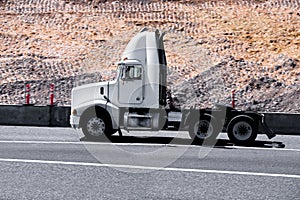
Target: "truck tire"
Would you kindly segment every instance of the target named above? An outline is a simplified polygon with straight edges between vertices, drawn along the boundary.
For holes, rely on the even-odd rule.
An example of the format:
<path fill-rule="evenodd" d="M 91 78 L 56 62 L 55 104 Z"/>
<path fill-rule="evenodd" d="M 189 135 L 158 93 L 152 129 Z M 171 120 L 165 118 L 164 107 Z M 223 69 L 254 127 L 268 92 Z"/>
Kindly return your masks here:
<path fill-rule="evenodd" d="M 258 127 L 253 119 L 248 117 L 239 117 L 237 118 L 232 120 L 229 124 L 227 129 L 227 133 L 229 138 L 232 142 L 236 144 L 245 145 L 250 144 L 256 140 Z"/>
<path fill-rule="evenodd" d="M 117 131 L 113 129 L 112 130 L 110 121 L 105 118 L 105 117 L 101 115 L 96 115 L 95 113 L 93 114 L 86 114 L 83 119 L 82 126 L 82 130 L 86 138 L 90 139 L 91 140 L 97 140 L 101 139 L 108 138 L 114 133 Z"/>
<path fill-rule="evenodd" d="M 205 115 L 200 117 L 200 120 L 192 120 L 192 122 L 189 127 L 189 133 L 191 138 L 196 142 L 200 142 L 206 140 L 215 140 L 218 135 L 220 131 L 220 127 L 219 129 L 216 122 L 212 117 L 208 116 Z"/>

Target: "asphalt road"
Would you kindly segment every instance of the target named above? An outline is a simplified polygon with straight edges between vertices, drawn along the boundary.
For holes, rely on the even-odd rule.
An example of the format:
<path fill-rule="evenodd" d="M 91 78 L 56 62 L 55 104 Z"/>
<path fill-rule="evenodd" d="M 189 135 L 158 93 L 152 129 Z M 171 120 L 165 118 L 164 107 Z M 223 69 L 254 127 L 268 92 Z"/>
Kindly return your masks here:
<path fill-rule="evenodd" d="M 114 137 L 112 142 L 100 141 L 96 142 L 84 141 L 83 135 L 67 128 L 14 127 L 2 126 L 0 130 L 0 199 L 252 199 L 282 199 L 289 200 L 300 199 L 300 136 L 276 136 L 272 141 L 263 136 L 259 137 L 257 142 L 250 146 L 244 147 L 235 146 L 229 142 L 225 134 L 221 134 L 218 141 L 213 146 L 192 144 L 186 132 L 130 133 L 125 133 L 124 138 Z M 153 136 L 149 138 L 136 138 L 132 136 L 142 136 Z"/>

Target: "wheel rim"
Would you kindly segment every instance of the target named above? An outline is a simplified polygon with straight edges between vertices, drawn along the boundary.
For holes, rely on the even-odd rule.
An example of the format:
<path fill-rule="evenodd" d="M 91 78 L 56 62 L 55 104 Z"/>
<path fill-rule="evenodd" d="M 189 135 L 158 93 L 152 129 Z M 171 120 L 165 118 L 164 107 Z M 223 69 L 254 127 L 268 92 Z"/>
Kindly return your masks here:
<path fill-rule="evenodd" d="M 95 136 L 100 136 L 104 134 L 105 128 L 105 123 L 102 119 L 94 117 L 95 118 L 91 118 L 87 123 L 87 130 L 90 135 Z"/>
<path fill-rule="evenodd" d="M 250 138 L 252 134 L 253 130 L 251 125 L 248 123 L 244 121 L 239 121 L 241 122 L 236 123 L 233 128 L 233 134 L 236 139 L 240 141 L 244 141 Z"/>
<path fill-rule="evenodd" d="M 194 128 L 194 132 L 197 138 L 198 137 L 200 139 L 204 139 L 210 137 L 213 133 L 213 127 L 211 123 L 209 121 L 205 120 L 201 120 L 195 124 Z"/>

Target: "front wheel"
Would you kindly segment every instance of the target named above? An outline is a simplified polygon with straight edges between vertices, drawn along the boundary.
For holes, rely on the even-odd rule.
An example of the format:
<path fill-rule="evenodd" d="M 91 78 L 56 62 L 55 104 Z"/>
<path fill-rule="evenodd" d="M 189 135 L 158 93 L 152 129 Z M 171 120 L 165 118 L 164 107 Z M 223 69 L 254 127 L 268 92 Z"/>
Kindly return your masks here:
<path fill-rule="evenodd" d="M 229 139 L 233 142 L 237 144 L 245 145 L 250 144 L 255 141 L 255 140 L 257 136 L 257 125 L 256 125 L 254 120 L 250 118 L 242 117 L 240 118 L 234 119 L 228 126 L 227 132 L 228 134 Z"/>
<path fill-rule="evenodd" d="M 84 134 L 86 138 L 94 140 L 100 139 L 105 137 L 110 137 L 114 132 L 115 131 L 111 129 L 111 126 L 107 119 L 101 116 L 91 115 L 86 115 L 83 121 L 82 129 Z"/>

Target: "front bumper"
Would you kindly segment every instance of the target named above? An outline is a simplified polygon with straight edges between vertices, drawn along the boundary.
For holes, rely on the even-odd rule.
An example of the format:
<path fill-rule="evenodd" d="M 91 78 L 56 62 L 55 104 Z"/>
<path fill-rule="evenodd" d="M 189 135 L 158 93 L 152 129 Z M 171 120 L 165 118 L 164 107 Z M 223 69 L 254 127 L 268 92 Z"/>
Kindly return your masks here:
<path fill-rule="evenodd" d="M 78 128 L 79 128 L 79 126 L 80 116 L 76 115 L 71 115 L 70 118 L 70 123 L 71 127 L 75 129 Z"/>

